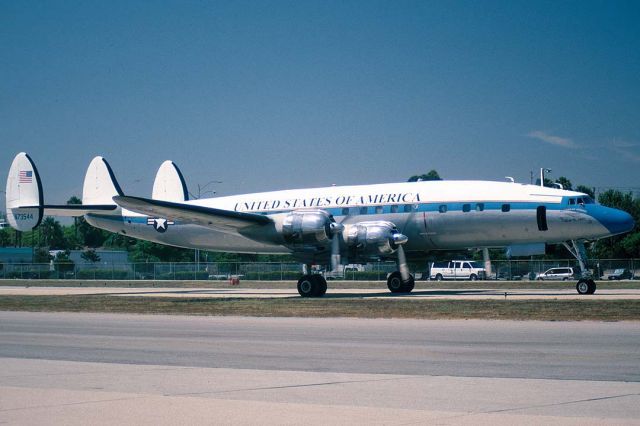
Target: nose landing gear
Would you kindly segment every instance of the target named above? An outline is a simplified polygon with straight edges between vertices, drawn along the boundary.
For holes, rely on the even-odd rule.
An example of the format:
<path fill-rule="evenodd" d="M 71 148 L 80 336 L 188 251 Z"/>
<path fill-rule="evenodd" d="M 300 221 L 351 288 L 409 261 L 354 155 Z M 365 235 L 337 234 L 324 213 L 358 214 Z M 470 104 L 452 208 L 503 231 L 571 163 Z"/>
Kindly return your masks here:
<path fill-rule="evenodd" d="M 571 245 L 567 242 L 562 243 L 565 247 L 578 261 L 581 272 L 581 276 L 576 286 L 577 292 L 582 295 L 590 294 L 594 294 L 596 290 L 596 284 L 592 277 L 591 272 L 585 267 L 588 261 L 583 241 L 570 240 Z"/>

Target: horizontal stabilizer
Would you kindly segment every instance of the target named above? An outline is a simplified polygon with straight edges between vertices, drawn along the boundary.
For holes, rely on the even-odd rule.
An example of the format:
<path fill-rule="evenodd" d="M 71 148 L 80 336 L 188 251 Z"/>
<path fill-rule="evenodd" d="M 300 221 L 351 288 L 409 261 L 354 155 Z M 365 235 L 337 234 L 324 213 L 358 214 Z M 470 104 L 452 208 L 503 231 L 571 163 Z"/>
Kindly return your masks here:
<path fill-rule="evenodd" d="M 239 212 L 180 203 L 136 197 L 124 196 L 116 196 L 112 198 L 118 205 L 125 209 L 150 216 L 160 217 L 175 220 L 207 227 L 229 233 L 238 233 L 242 230 L 249 227 L 259 225 L 267 225 L 272 223 L 271 219 L 265 216 L 256 214 Z"/>
<path fill-rule="evenodd" d="M 115 211 L 119 207 L 115 204 L 107 205 L 96 205 L 74 204 L 68 205 L 44 205 L 44 212 L 45 216 L 81 216 L 93 213 L 102 213 Z"/>

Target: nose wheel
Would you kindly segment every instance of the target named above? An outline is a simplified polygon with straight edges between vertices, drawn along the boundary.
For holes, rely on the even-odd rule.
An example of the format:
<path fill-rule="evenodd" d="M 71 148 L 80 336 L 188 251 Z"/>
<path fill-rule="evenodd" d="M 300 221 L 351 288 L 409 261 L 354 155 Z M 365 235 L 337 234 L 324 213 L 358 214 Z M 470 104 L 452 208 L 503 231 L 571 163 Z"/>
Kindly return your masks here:
<path fill-rule="evenodd" d="M 584 295 L 589 294 L 594 294 L 596 290 L 596 284 L 594 280 L 590 279 L 582 279 L 580 280 L 579 280 L 576 286 L 577 292 Z"/>

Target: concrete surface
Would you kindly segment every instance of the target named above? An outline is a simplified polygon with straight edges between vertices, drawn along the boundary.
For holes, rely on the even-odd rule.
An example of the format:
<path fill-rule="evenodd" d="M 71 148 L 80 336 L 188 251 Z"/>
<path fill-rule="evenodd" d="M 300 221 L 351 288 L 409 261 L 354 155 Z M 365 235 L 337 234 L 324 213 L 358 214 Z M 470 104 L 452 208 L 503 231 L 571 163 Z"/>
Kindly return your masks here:
<path fill-rule="evenodd" d="M 329 288 L 325 297 L 345 298 L 354 297 L 379 298 L 426 299 L 503 300 L 505 296 L 513 300 L 556 299 L 566 300 L 586 298 L 600 300 L 633 299 L 640 299 L 640 289 L 598 289 L 595 294 L 586 296 L 578 294 L 574 285 L 568 284 L 566 289 L 483 289 L 480 284 L 478 289 L 443 289 L 435 288 L 427 290 L 414 290 L 411 294 L 394 295 L 385 288 L 375 289 L 335 289 Z M 91 295 L 100 294 L 116 296 L 191 297 L 222 298 L 228 297 L 239 298 L 277 298 L 300 297 L 294 285 L 289 289 L 274 289 L 235 287 L 216 289 L 190 288 L 158 288 L 110 287 L 40 287 L 6 286 L 0 287 L 0 295 Z"/>
<path fill-rule="evenodd" d="M 0 424 L 443 424 L 640 424 L 640 325 L 635 322 L 609 323 L 588 322 L 570 323 L 496 321 L 450 321 L 150 316 L 134 315 L 0 312 Z"/>

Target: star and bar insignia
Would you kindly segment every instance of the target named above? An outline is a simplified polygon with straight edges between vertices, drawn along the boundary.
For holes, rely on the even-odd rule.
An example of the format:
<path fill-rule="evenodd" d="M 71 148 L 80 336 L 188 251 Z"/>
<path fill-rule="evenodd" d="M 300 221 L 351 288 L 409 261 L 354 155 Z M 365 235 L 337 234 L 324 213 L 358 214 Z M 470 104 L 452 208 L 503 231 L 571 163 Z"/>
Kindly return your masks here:
<path fill-rule="evenodd" d="M 167 230 L 169 225 L 173 225 L 174 223 L 175 222 L 162 218 L 149 218 L 148 217 L 147 222 L 148 225 L 152 225 L 157 232 L 163 233 Z"/>

